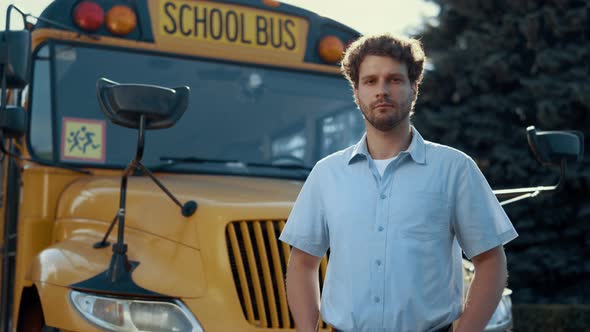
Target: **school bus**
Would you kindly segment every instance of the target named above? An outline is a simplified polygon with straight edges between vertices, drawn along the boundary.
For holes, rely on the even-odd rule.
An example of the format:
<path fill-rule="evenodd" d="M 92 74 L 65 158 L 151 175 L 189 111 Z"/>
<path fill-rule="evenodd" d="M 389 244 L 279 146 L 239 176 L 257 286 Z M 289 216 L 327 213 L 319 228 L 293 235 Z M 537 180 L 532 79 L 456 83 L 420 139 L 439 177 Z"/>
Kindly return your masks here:
<path fill-rule="evenodd" d="M 21 9 L 9 5 L 6 31 L 1 32 L 2 107 L 0 113 L 2 160 L 1 240 L 2 246 L 1 331 L 294 331 L 294 324 L 287 305 L 283 280 L 290 249 L 277 240 L 308 171 L 321 157 L 357 142 L 365 126 L 338 67 L 344 47 L 360 33 L 340 23 L 297 7 L 270 0 L 238 0 L 216 1 L 194 0 L 56 0 L 45 9 L 33 26 Z M 491 331 L 506 330 L 512 322 L 508 289 L 487 329 Z M 24 31 L 9 31 L 11 13 L 20 13 L 27 23 Z M 172 121 L 157 107 L 179 110 Z M 465 260 L 466 286 L 473 275 L 473 267 Z M 167 123 L 158 125 L 146 122 L 144 115 Z M 326 272 L 327 259 L 321 261 L 320 282 Z M 320 329 L 330 330 L 323 322 Z"/>

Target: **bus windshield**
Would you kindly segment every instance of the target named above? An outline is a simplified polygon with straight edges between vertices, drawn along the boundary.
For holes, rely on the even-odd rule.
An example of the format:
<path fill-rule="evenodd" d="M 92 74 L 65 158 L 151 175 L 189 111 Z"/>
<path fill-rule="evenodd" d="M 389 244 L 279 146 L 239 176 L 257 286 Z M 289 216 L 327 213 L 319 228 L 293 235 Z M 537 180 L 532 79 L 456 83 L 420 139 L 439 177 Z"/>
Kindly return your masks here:
<path fill-rule="evenodd" d="M 134 155 L 138 131 L 111 124 L 99 108 L 96 95 L 97 78 L 104 77 L 120 83 L 150 84 L 167 87 L 187 86 L 191 89 L 189 107 L 175 126 L 165 129 L 147 131 L 143 163 L 149 166 L 160 165 L 162 156 L 173 157 L 240 161 L 246 163 L 269 164 L 296 164 L 310 169 L 320 158 L 357 142 L 364 129 L 363 120 L 353 101 L 349 85 L 343 78 L 333 75 L 190 58 L 109 48 L 54 43 L 48 48 L 53 66 L 50 76 L 53 101 L 45 100 L 51 94 L 34 91 L 43 87 L 33 85 L 31 147 L 34 155 L 47 159 L 47 153 L 41 153 L 48 140 L 52 142 L 52 158 L 58 161 L 96 167 L 124 167 Z M 170 170 L 199 171 L 198 167 L 215 168 L 223 173 L 224 163 L 192 165 L 183 163 Z M 51 134 L 34 120 L 51 112 L 47 105 L 53 105 L 52 122 Z M 37 60 L 40 69 L 45 57 Z"/>

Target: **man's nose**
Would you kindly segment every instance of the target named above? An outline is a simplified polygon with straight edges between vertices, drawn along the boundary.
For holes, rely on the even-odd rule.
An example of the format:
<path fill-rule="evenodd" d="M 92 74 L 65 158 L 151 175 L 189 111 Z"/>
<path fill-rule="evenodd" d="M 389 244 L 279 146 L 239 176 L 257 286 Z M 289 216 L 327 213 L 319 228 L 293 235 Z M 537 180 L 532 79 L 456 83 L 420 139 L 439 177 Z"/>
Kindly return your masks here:
<path fill-rule="evenodd" d="M 378 98 L 381 98 L 389 95 L 389 90 L 386 82 L 381 82 L 377 84 L 377 89 L 376 93 Z"/>

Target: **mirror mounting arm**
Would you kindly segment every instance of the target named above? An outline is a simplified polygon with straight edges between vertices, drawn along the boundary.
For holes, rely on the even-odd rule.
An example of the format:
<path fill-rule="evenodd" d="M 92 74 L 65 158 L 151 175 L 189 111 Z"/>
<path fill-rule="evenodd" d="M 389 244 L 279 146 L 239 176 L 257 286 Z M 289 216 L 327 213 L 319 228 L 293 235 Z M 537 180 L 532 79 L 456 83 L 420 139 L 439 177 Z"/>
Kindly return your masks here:
<path fill-rule="evenodd" d="M 23 20 L 23 24 L 26 29 L 27 23 L 26 19 L 29 15 L 25 13 L 17 7 L 12 4 L 10 4 L 7 9 L 6 15 L 5 26 L 5 31 L 9 31 L 10 28 L 10 24 L 11 12 L 13 9 L 17 11 L 21 16 Z"/>
<path fill-rule="evenodd" d="M 191 216 L 195 212 L 196 208 L 196 203 L 194 208 L 190 207 L 187 207 L 187 205 L 192 205 L 191 201 L 187 202 L 186 204 L 182 204 L 158 179 L 154 176 L 152 172 L 141 163 L 141 160 L 143 156 L 145 143 L 145 132 L 146 122 L 145 115 L 140 115 L 139 119 L 138 138 L 138 142 L 135 159 L 131 163 L 126 171 L 124 176 L 127 177 L 133 169 L 138 169 L 149 176 L 155 183 L 177 206 L 181 208 L 181 213 L 186 217 Z"/>
<path fill-rule="evenodd" d="M 145 133 L 144 135 L 146 123 L 145 115 L 141 114 L 139 118 L 138 139 L 138 143 L 136 151 L 136 155 L 134 160 L 135 164 L 141 165 L 141 160 L 143 157 L 145 141 Z"/>
<path fill-rule="evenodd" d="M 196 201 L 189 201 L 183 204 L 154 176 L 152 172 L 141 163 L 145 144 L 145 131 L 146 121 L 144 115 L 140 115 L 139 119 L 138 136 L 138 143 L 135 157 L 130 163 L 124 171 L 121 183 L 120 196 L 120 207 L 117 214 L 114 218 L 102 240 L 93 245 L 94 248 L 103 248 L 111 244 L 107 240 L 117 220 L 119 220 L 117 246 L 113 245 L 113 262 L 116 256 L 125 256 L 125 258 L 117 257 L 117 263 L 112 263 L 114 276 L 113 281 L 117 279 L 116 272 L 121 270 L 119 261 L 126 261 L 126 247 L 123 234 L 124 230 L 127 182 L 129 176 L 134 170 L 139 170 L 148 175 L 154 182 L 175 204 L 181 208 L 182 215 L 186 217 L 193 215 L 197 207 Z"/>
<path fill-rule="evenodd" d="M 2 61 L 4 56 L 9 56 L 6 54 L 0 54 L 0 81 L 1 79 L 0 86 L 0 112 L 5 112 L 7 107 L 8 102 L 7 93 L 7 80 L 5 70 L 6 72 L 6 66 L 5 62 L 8 61 Z M 0 47 L 0 52 L 7 53 L 7 46 L 2 44 L 7 44 L 0 40 L 0 45 L 3 47 Z"/>
<path fill-rule="evenodd" d="M 494 195 L 501 197 L 504 196 L 513 196 L 517 194 L 521 195 L 500 202 L 501 205 L 505 205 L 519 201 L 523 199 L 535 197 L 543 192 L 556 191 L 561 189 L 565 181 L 566 169 L 567 160 L 562 158 L 560 165 L 560 176 L 558 181 L 556 185 L 550 186 L 543 186 L 511 189 L 493 190 Z"/>

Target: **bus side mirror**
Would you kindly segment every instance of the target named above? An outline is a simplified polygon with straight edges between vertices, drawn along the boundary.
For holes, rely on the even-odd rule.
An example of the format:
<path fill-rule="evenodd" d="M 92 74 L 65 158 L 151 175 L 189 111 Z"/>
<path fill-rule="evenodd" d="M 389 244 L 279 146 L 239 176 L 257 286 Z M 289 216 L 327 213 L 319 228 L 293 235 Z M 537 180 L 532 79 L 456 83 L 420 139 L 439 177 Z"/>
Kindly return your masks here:
<path fill-rule="evenodd" d="M 527 137 L 529 145 L 536 158 L 541 164 L 559 166 L 562 160 L 570 162 L 578 162 L 582 161 L 584 152 L 584 136 L 582 132 L 576 131 L 537 131 L 533 125 L 527 128 Z"/>
<path fill-rule="evenodd" d="M 3 133 L 5 138 L 18 138 L 24 135 L 26 131 L 26 113 L 22 107 L 14 106 L 6 106 L 6 109 L 0 112 L 0 129 Z"/>
<path fill-rule="evenodd" d="M 20 31 L 0 31 L 0 67 L 5 68 L 1 74 L 5 75 L 8 89 L 22 89 L 28 84 L 30 77 L 31 49 L 31 37 L 30 32 L 26 30 Z"/>

